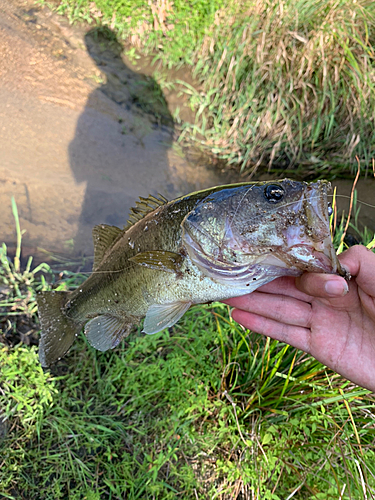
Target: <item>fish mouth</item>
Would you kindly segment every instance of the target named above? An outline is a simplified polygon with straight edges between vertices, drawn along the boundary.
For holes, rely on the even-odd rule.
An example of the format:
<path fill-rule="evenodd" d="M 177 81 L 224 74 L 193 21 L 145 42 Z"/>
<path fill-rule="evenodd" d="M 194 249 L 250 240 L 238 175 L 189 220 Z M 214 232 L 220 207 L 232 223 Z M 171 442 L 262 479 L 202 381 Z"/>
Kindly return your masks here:
<path fill-rule="evenodd" d="M 299 245 L 294 245 L 288 249 L 291 256 L 295 260 L 296 264 L 304 268 L 304 271 L 317 272 L 331 273 L 335 273 L 335 266 L 332 262 L 331 257 L 326 253 L 316 249 L 314 246 L 306 244 Z"/>
<path fill-rule="evenodd" d="M 323 241 L 291 245 L 288 250 L 293 257 L 297 259 L 299 263 L 303 263 L 306 267 L 305 271 L 316 272 L 322 272 L 332 274 L 338 274 L 345 277 L 347 273 L 341 266 L 332 243 L 330 236 L 328 236 Z"/>
<path fill-rule="evenodd" d="M 311 272 L 321 272 L 333 274 L 338 274 L 347 278 L 347 273 L 341 266 L 332 243 L 329 221 L 328 209 L 327 192 L 330 188 L 330 184 L 325 181 L 318 181 L 307 186 L 300 200 L 301 205 L 300 209 L 303 214 L 300 224 L 286 228 L 285 234 L 287 249 L 285 253 L 291 255 L 285 259 L 291 264 L 293 260 L 297 266 Z"/>

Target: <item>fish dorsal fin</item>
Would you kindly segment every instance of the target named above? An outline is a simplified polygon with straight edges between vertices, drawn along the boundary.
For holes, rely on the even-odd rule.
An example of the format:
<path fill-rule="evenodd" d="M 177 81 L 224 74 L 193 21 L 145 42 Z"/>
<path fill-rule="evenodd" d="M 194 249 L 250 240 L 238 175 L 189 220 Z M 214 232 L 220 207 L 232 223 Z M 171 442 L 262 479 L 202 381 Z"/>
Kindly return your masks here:
<path fill-rule="evenodd" d="M 92 231 L 92 234 L 94 246 L 94 256 L 93 271 L 95 271 L 98 267 L 102 261 L 105 253 L 117 238 L 123 231 L 119 228 L 115 226 L 111 226 L 103 224 L 101 224 L 94 227 Z"/>
<path fill-rule="evenodd" d="M 170 327 L 174 325 L 184 314 L 188 310 L 192 304 L 192 302 L 174 302 L 176 303 L 162 304 L 153 304 L 148 309 L 144 322 L 143 332 L 147 334 L 153 334 Z"/>
<path fill-rule="evenodd" d="M 131 207 L 129 217 L 128 224 L 125 229 L 127 229 L 134 224 L 140 220 L 146 215 L 156 209 L 157 207 L 165 205 L 169 201 L 165 197 L 160 194 L 156 196 L 150 195 L 146 198 L 140 196 L 140 200 L 136 202 L 136 207 Z"/>

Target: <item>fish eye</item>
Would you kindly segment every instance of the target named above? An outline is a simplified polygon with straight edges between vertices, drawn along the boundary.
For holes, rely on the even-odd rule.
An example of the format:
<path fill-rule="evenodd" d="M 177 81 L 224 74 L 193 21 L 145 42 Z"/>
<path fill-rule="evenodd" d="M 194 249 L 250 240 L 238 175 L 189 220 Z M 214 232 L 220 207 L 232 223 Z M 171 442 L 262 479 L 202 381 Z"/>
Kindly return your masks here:
<path fill-rule="evenodd" d="M 276 203 L 283 199 L 284 193 L 284 189 L 279 185 L 273 184 L 275 185 L 271 184 L 265 187 L 264 193 L 267 200 L 272 203 Z"/>
<path fill-rule="evenodd" d="M 332 206 L 330 202 L 328 202 L 328 208 L 327 206 L 328 210 L 328 215 L 331 216 L 333 212 Z"/>

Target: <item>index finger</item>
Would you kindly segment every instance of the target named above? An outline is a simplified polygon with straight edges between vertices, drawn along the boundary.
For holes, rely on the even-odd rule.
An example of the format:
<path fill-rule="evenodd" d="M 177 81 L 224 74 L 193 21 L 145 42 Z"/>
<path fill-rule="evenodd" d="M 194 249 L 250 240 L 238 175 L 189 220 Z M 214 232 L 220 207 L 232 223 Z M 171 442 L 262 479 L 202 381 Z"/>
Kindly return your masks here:
<path fill-rule="evenodd" d="M 267 284 L 260 287 L 255 291 L 266 294 L 279 295 L 291 297 L 300 300 L 304 302 L 310 303 L 313 297 L 297 289 L 295 283 L 295 277 L 280 277 Z M 240 307 L 240 304 L 244 304 L 240 297 L 234 297 L 236 298 L 227 299 L 222 301 L 230 306 L 235 307 Z M 243 296 L 251 298 L 251 292 L 250 294 Z"/>
<path fill-rule="evenodd" d="M 269 283 L 258 288 L 257 291 L 262 292 L 283 295 L 289 296 L 302 301 L 307 302 L 311 302 L 313 297 L 305 291 L 301 290 L 296 287 L 296 277 L 285 276 L 276 279 Z"/>

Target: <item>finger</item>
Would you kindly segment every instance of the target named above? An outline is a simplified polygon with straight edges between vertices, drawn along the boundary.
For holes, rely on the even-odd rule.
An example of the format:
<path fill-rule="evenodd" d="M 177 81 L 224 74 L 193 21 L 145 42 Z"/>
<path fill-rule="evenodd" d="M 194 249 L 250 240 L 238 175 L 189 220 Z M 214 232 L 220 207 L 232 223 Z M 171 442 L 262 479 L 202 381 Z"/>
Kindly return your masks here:
<path fill-rule="evenodd" d="M 256 291 L 250 294 L 226 301 L 229 305 L 241 310 L 260 315 L 278 322 L 296 326 L 310 327 L 312 312 L 312 308 L 310 304 L 288 296 L 272 294 Z"/>
<path fill-rule="evenodd" d="M 296 288 L 295 281 L 295 277 L 288 277 L 284 276 L 276 279 L 269 283 L 258 288 L 257 291 L 269 293 L 274 293 L 289 296 L 307 302 L 311 302 L 311 296 L 303 292 Z"/>
<path fill-rule="evenodd" d="M 304 273 L 301 277 L 297 278 L 295 283 L 297 288 L 301 291 L 311 296 L 330 299 L 342 297 L 348 293 L 349 289 L 348 284 L 345 279 L 337 275 L 313 273 Z"/>
<path fill-rule="evenodd" d="M 375 253 L 362 245 L 355 245 L 339 255 L 340 262 L 348 269 L 352 276 L 356 277 L 356 283 L 367 293 L 373 297 L 375 293 L 374 287 L 375 279 Z"/>
<path fill-rule="evenodd" d="M 364 246 L 360 245 L 356 245 L 343 252 L 339 257 L 341 264 L 348 269 L 352 276 L 355 277 L 356 284 L 371 296 L 375 296 L 375 254 Z M 296 287 L 301 291 L 316 297 L 327 298 L 337 298 L 345 296 L 353 285 L 348 284 L 343 278 L 335 275 L 306 273 L 296 280 Z"/>
<path fill-rule="evenodd" d="M 245 327 L 255 332 L 262 334 L 291 345 L 306 352 L 310 353 L 311 333 L 309 329 L 297 326 L 286 325 L 272 319 L 266 318 L 260 315 L 243 311 L 238 309 L 234 309 L 231 314 L 233 319 Z"/>

